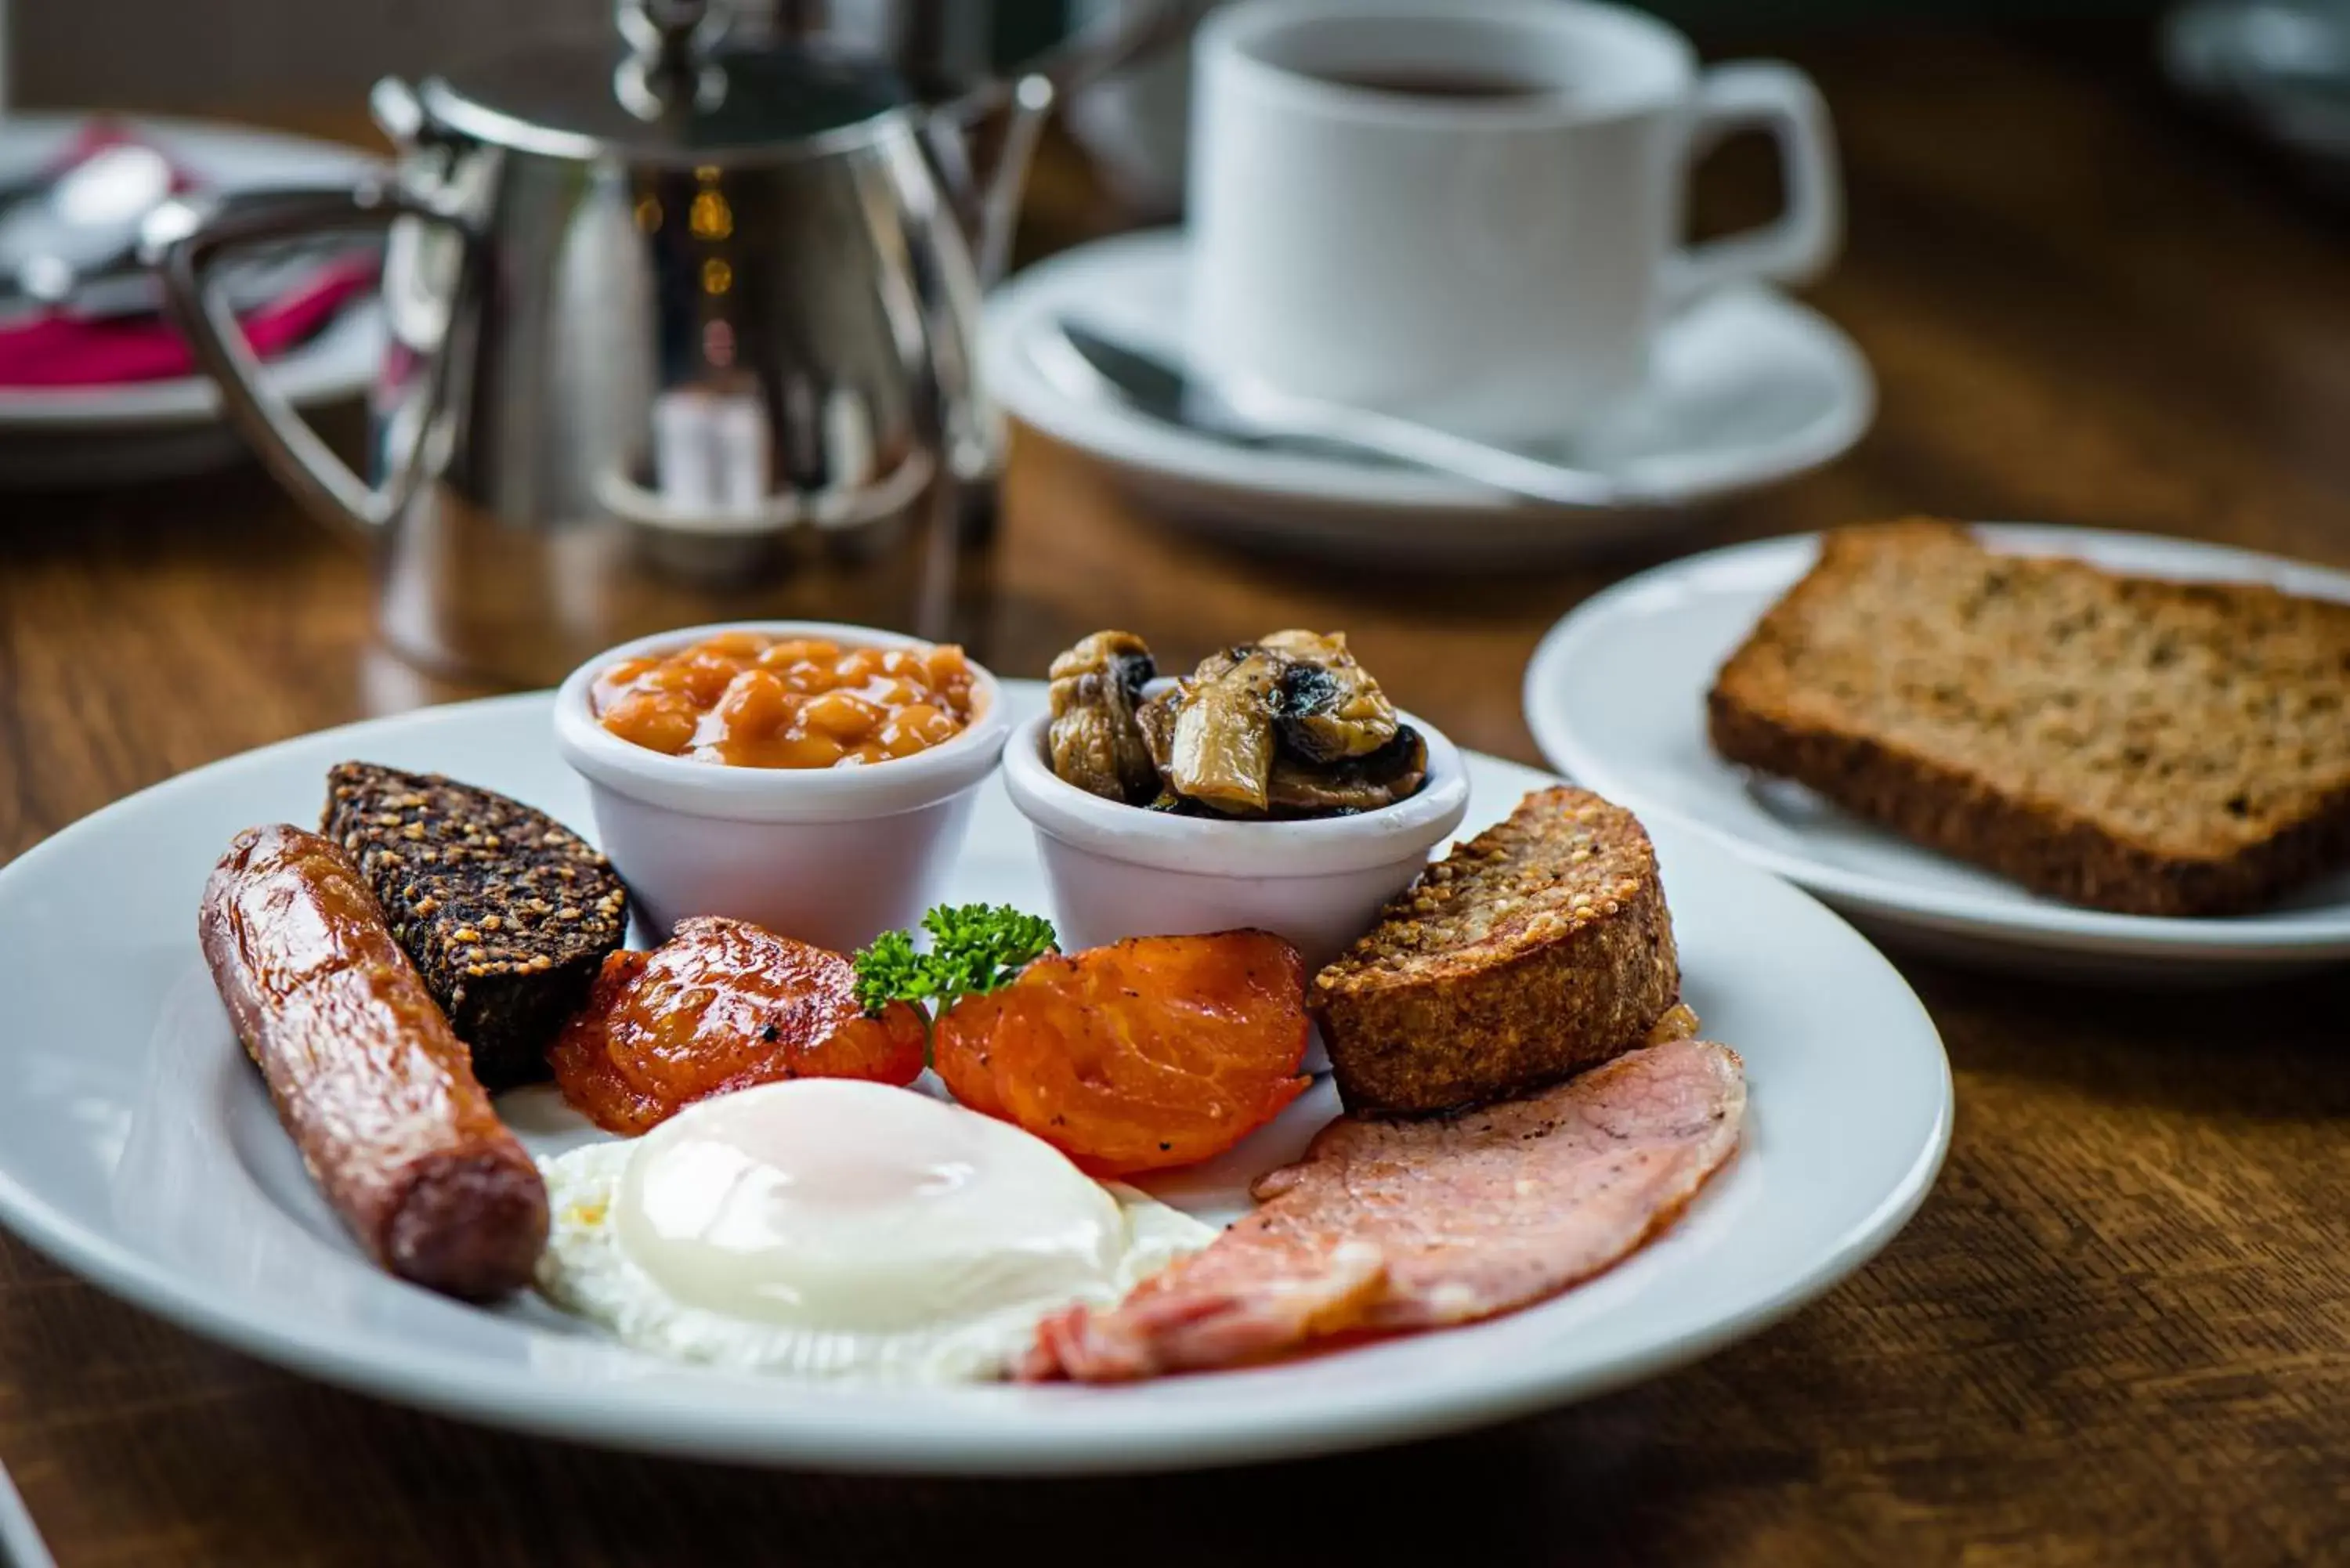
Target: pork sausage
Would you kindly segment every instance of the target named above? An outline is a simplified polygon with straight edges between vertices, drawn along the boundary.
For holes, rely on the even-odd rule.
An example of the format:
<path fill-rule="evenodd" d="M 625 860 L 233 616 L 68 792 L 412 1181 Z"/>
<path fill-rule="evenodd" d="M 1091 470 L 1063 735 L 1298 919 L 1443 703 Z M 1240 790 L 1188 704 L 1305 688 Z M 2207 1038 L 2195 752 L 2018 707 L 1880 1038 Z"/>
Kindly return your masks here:
<path fill-rule="evenodd" d="M 525 1284 L 549 1231 L 546 1190 L 532 1158 L 499 1121 L 461 1043 L 390 932 L 376 900 L 344 853 L 327 838 L 282 824 L 241 832 L 210 877 L 199 918 L 201 940 L 217 989 L 312 1177 L 367 1252 L 394 1275 L 452 1295 L 480 1300 Z"/>

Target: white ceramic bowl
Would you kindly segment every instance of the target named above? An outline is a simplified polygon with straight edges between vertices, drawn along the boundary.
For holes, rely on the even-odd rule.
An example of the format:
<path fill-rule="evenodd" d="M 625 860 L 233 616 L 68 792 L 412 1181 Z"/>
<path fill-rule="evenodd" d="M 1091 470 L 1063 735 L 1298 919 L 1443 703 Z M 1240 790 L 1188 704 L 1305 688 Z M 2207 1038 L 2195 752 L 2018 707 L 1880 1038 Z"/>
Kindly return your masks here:
<path fill-rule="evenodd" d="M 977 788 L 996 768 L 1009 724 L 993 675 L 974 664 L 973 716 L 962 732 L 930 750 L 864 767 L 781 769 L 732 766 L 668 755 L 625 741 L 600 727 L 591 709 L 592 686 L 598 673 L 624 659 L 664 653 L 727 631 L 828 639 L 848 648 L 928 648 L 921 639 L 864 627 L 809 621 L 743 621 L 675 629 L 621 644 L 588 660 L 567 677 L 557 692 L 554 726 L 558 753 L 587 782 L 601 846 L 629 888 L 639 918 L 660 938 L 682 918 L 712 914 L 753 921 L 776 932 L 846 953 L 882 930 L 911 925 L 927 908 L 960 849 Z"/>
<path fill-rule="evenodd" d="M 1417 877 L 1432 849 L 1459 827 L 1468 806 L 1469 786 L 1460 753 L 1448 738 L 1408 713 L 1403 718 L 1424 736 L 1429 754 L 1428 780 L 1418 794 L 1390 806 L 1356 815 L 1291 822 L 1249 822 L 1170 815 L 1106 800 L 1059 779 L 1050 769 L 1045 715 L 1021 725 L 1005 749 L 1004 779 L 1010 796 L 1034 828 L 1063 949 L 1070 951 L 1139 935 L 1195 933 L 1252 928 L 1280 934 L 1299 949 L 1311 972 L 1328 961 L 1370 925 L 1381 905 Z"/>

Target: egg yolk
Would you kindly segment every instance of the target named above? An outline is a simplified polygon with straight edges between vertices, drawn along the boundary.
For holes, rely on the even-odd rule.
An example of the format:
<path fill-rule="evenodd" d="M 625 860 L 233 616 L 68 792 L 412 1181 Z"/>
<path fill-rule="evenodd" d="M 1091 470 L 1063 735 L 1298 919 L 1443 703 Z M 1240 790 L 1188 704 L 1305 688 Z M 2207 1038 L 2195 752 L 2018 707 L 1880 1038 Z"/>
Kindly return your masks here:
<path fill-rule="evenodd" d="M 1125 1247 L 1125 1221 L 1114 1199 L 1048 1145 L 1011 1126 L 912 1091 L 857 1080 L 806 1078 L 753 1088 L 692 1106 L 638 1141 L 612 1211 L 619 1243 L 643 1271 L 678 1301 L 739 1318 L 813 1329 L 906 1330 L 1068 1297 L 1110 1279 Z"/>

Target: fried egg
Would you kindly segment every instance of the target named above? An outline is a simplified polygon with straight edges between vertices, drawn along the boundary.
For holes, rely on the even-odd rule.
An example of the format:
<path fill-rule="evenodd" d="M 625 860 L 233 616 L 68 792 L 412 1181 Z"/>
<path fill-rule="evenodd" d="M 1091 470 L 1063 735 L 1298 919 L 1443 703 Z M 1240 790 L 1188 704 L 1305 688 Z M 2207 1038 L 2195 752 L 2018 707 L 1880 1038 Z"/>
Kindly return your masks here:
<path fill-rule="evenodd" d="M 634 1346 L 678 1359 L 818 1377 L 858 1376 L 933 1382 L 998 1377 L 1030 1345 L 1040 1320 L 1074 1303 L 1112 1304 L 1149 1274 L 1212 1240 L 1216 1230 L 1129 1189 L 1096 1183 L 1052 1147 L 1013 1126 L 914 1091 L 849 1079 L 806 1078 L 754 1087 L 691 1106 L 638 1140 L 596 1144 L 541 1161 L 554 1219 L 536 1278 L 543 1294 Z"/>

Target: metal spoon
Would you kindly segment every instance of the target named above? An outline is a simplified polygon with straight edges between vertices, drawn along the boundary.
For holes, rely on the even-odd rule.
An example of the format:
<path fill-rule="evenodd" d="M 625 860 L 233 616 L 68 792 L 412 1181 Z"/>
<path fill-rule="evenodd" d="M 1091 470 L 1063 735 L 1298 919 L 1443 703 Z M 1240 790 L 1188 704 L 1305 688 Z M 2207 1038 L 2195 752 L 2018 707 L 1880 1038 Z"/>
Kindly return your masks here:
<path fill-rule="evenodd" d="M 1580 508 L 1609 507 L 1638 499 L 1637 489 L 1595 471 L 1572 468 L 1383 413 L 1289 394 L 1254 381 L 1203 378 L 1150 350 L 1115 340 L 1080 324 L 1064 319 L 1033 347 L 1036 364 L 1064 391 L 1078 398 L 1107 396 L 1165 423 L 1244 444 L 1319 446 L 1444 473 L 1546 504 Z"/>
<path fill-rule="evenodd" d="M 136 265 L 140 219 L 171 198 L 174 174 L 169 162 L 158 151 L 134 142 L 103 148 L 57 176 L 42 198 L 28 201 L 0 214 L 0 272 L 21 294 L 42 303 L 63 303 L 84 280 Z"/>

